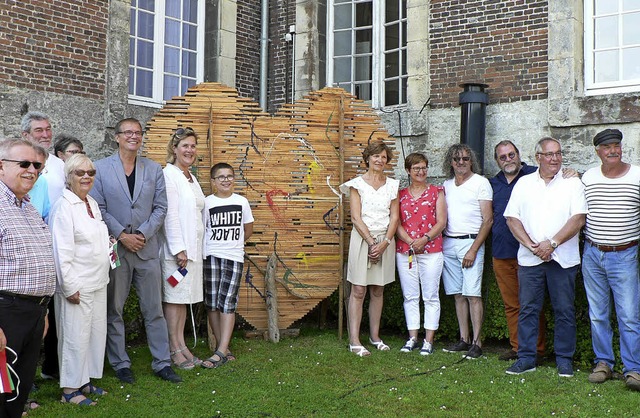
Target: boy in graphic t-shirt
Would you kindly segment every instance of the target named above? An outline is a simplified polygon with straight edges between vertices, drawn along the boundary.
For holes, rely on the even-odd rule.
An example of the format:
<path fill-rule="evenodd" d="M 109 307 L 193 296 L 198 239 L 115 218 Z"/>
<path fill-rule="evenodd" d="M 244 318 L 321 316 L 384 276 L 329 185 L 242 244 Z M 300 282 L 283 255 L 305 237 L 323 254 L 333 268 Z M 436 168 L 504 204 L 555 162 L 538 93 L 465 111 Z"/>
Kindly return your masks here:
<path fill-rule="evenodd" d="M 215 368 L 235 358 L 228 349 L 235 321 L 235 317 L 244 259 L 244 243 L 252 235 L 254 218 L 247 199 L 234 193 L 234 169 L 227 163 L 217 163 L 211 169 L 211 186 L 215 193 L 205 198 L 204 270 L 204 300 L 208 315 L 217 343 L 217 347 L 213 355 L 201 364 L 206 368 Z"/>

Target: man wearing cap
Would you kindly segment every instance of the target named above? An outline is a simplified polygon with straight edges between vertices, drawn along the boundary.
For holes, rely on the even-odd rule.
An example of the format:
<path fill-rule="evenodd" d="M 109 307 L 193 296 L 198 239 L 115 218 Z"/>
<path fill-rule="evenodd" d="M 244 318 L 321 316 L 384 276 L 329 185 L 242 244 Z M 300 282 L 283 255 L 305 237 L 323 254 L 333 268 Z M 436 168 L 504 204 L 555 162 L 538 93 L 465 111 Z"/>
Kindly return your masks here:
<path fill-rule="evenodd" d="M 576 345 L 575 290 L 575 279 L 580 261 L 578 234 L 585 222 L 585 216 L 588 211 L 584 193 L 584 187 L 578 178 L 564 178 L 561 171 L 562 163 L 562 151 L 560 142 L 554 138 L 546 137 L 537 142 L 535 152 L 539 168 L 537 172 L 521 178 L 515 186 L 504 213 L 510 230 L 520 244 L 517 256 L 518 260 L 519 296 L 520 310 L 518 318 L 518 360 L 505 372 L 516 375 L 536 370 L 536 345 L 539 328 L 539 316 L 544 303 L 545 289 L 548 288 L 555 321 L 554 346 L 558 376 L 563 377 L 573 377 L 572 363 Z"/>
<path fill-rule="evenodd" d="M 605 129 L 595 136 L 593 142 L 596 152 L 602 163 L 599 167 L 590 168 L 583 176 L 589 211 L 586 222 L 582 271 L 588 300 L 595 368 L 588 378 L 591 383 L 601 383 L 611 378 L 615 360 L 612 341 L 611 311 L 615 308 L 620 338 L 620 351 L 626 384 L 631 389 L 640 391 L 640 304 L 638 264 L 638 241 L 640 237 L 640 168 L 622 161 L 622 133 L 616 129 Z"/>

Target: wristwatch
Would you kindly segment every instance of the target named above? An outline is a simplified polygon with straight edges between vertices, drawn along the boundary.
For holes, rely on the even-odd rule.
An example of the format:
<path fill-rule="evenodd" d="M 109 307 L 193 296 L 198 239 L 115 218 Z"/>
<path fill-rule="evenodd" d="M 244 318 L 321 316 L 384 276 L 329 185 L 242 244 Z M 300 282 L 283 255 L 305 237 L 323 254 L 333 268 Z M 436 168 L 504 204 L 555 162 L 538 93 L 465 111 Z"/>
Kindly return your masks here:
<path fill-rule="evenodd" d="M 558 243 L 552 239 L 549 239 L 551 247 L 554 249 L 556 249 L 558 247 Z"/>
<path fill-rule="evenodd" d="M 389 238 L 385 237 L 384 240 L 390 245 L 392 242 Z"/>

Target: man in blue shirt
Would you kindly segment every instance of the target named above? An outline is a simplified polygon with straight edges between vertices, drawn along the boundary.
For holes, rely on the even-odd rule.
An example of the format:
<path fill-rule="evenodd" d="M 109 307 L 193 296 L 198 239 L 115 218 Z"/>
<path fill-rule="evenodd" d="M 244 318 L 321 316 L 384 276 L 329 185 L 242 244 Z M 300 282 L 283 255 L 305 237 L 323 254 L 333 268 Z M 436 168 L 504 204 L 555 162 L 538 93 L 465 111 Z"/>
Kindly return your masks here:
<path fill-rule="evenodd" d="M 518 148 L 510 140 L 505 140 L 498 143 L 494 149 L 494 157 L 501 171 L 494 177 L 489 180 L 493 190 L 493 208 L 492 245 L 493 267 L 497 283 L 504 302 L 511 349 L 498 358 L 505 361 L 517 359 L 518 343 L 518 315 L 520 307 L 518 297 L 518 266 L 517 255 L 519 244 L 510 231 L 503 214 L 515 185 L 522 176 L 533 173 L 538 169 L 521 162 Z M 537 344 L 538 357 L 544 355 L 545 347 L 545 335 L 546 323 L 544 313 L 541 313 L 539 327 L 540 331 Z"/>

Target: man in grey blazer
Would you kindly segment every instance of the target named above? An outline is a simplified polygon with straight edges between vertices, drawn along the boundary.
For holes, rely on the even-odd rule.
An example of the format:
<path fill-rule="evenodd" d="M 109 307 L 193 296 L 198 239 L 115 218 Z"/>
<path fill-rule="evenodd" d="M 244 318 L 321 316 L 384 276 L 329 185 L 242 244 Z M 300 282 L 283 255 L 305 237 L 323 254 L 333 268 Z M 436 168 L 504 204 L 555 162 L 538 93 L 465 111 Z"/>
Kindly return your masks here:
<path fill-rule="evenodd" d="M 97 172 L 94 186 L 90 193 L 97 201 L 110 234 L 118 239 L 118 252 L 121 265 L 111 270 L 107 301 L 107 357 L 117 376 L 124 383 L 134 383 L 130 359 L 125 350 L 125 330 L 123 318 L 123 310 L 131 285 L 135 286 L 145 324 L 149 347 L 153 358 L 152 367 L 156 375 L 165 380 L 177 383 L 183 380 L 171 369 L 167 325 L 163 315 L 161 295 L 162 287 L 159 257 L 159 241 L 158 232 L 162 225 L 167 211 L 167 200 L 162 167 L 158 164 L 137 154 L 144 140 L 142 128 L 138 119 L 123 119 L 116 124 L 115 131 L 118 151 L 111 156 L 95 162 Z"/>

